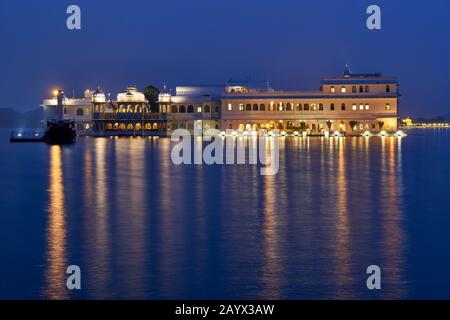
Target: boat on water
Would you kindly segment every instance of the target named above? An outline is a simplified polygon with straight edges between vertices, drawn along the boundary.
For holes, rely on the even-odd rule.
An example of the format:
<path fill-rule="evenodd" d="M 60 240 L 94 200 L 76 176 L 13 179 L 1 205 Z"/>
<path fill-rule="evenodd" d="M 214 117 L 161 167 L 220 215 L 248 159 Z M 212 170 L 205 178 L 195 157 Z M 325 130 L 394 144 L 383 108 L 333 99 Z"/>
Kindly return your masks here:
<path fill-rule="evenodd" d="M 10 142 L 46 142 L 52 144 L 70 144 L 76 141 L 76 136 L 75 122 L 72 120 L 64 120 L 62 115 L 63 113 L 63 106 L 62 102 L 64 97 L 64 90 L 58 90 L 56 95 L 58 103 L 56 119 L 50 120 L 47 121 L 47 127 L 45 131 L 36 129 L 30 132 L 20 130 L 11 132 Z"/>
<path fill-rule="evenodd" d="M 68 120 L 64 120 L 60 121 L 56 120 L 49 120 L 47 123 L 47 129 L 44 131 L 43 129 L 25 130 L 16 130 L 11 132 L 10 142 L 46 142 L 50 144 L 70 144 L 76 142 L 76 133 L 74 121 Z"/>
<path fill-rule="evenodd" d="M 44 138 L 45 142 L 52 144 L 70 144 L 76 142 L 76 134 L 75 125 L 74 121 L 70 120 L 49 120 L 47 123 L 47 129 L 44 134 L 43 138 Z"/>

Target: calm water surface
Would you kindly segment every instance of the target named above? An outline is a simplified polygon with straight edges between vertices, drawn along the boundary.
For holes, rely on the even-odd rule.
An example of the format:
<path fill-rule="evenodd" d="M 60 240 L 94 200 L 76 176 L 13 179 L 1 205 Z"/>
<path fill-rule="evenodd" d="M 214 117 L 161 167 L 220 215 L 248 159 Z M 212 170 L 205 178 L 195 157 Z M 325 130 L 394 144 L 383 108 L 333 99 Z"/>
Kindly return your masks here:
<path fill-rule="evenodd" d="M 282 138 L 280 144 L 280 170 L 276 176 L 261 176 L 257 165 L 173 165 L 170 160 L 171 143 L 169 139 L 119 138 L 80 138 L 75 145 L 61 148 L 40 143 L 9 144 L 7 131 L 0 132 L 0 189 L 0 298 L 42 299 L 113 298 L 186 299 L 208 298 L 324 299 L 450 298 L 450 131 L 429 129 L 413 132 L 406 138 L 307 138 Z M 82 268 L 82 290 L 69 293 L 65 288 L 65 268 L 73 263 Z M 366 289 L 366 267 L 377 263 L 382 269 L 382 290 L 374 292 Z"/>

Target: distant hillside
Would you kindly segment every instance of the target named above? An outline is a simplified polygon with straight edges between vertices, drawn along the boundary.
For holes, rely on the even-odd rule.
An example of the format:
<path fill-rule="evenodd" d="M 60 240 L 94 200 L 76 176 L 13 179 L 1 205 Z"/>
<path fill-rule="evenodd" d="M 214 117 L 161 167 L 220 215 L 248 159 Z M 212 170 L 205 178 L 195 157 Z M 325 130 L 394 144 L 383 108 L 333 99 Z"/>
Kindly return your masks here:
<path fill-rule="evenodd" d="M 22 113 L 10 108 L 0 108 L 0 128 L 35 128 L 42 127 L 43 112 L 41 108 L 37 108 L 24 113 Z"/>

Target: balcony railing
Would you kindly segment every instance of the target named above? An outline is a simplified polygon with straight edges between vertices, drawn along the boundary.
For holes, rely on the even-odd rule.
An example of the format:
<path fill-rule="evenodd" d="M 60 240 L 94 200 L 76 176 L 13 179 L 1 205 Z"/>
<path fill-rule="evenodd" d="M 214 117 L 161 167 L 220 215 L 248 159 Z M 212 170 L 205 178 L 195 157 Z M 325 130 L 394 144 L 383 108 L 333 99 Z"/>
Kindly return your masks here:
<path fill-rule="evenodd" d="M 162 120 L 166 118 L 165 115 L 157 113 L 94 113 L 93 115 L 93 119 L 96 120 Z"/>

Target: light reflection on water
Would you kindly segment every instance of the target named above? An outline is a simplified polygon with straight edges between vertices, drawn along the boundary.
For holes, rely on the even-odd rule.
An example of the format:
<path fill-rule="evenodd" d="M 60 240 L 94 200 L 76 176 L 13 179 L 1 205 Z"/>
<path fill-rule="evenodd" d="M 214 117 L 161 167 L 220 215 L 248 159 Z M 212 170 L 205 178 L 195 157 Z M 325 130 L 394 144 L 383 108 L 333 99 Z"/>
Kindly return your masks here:
<path fill-rule="evenodd" d="M 401 298 L 408 294 L 404 277 L 406 239 L 403 231 L 401 144 L 397 138 L 306 138 L 280 138 L 280 172 L 274 176 L 261 176 L 256 165 L 209 166 L 205 165 L 175 166 L 170 161 L 171 143 L 169 139 L 94 139 L 79 139 L 71 154 L 72 179 L 63 181 L 64 155 L 59 147 L 49 148 L 50 167 L 49 210 L 47 245 L 48 257 L 44 296 L 57 299 L 68 298 L 65 288 L 65 266 L 69 264 L 66 241 L 68 234 L 73 241 L 69 249 L 72 256 L 77 256 L 83 271 L 84 288 L 80 294 L 81 298 L 266 298 L 271 299 L 294 298 Z M 373 294 L 365 288 L 366 266 L 379 263 L 384 273 L 383 286 L 389 290 Z M 80 194 L 79 202 L 71 195 L 65 195 L 66 185 Z M 69 220 L 81 221 L 83 227 L 79 229 L 65 223 Z"/>
<path fill-rule="evenodd" d="M 49 180 L 49 188 L 48 192 L 49 196 L 48 217 L 47 240 L 48 245 L 47 248 L 46 283 L 44 290 L 44 296 L 48 299 L 65 299 L 69 297 L 66 289 L 65 272 L 67 267 L 66 250 L 66 240 L 67 234 L 65 218 L 65 212 L 63 175 L 62 166 L 61 147 L 57 146 L 53 146 L 49 149 L 50 155 Z"/>

